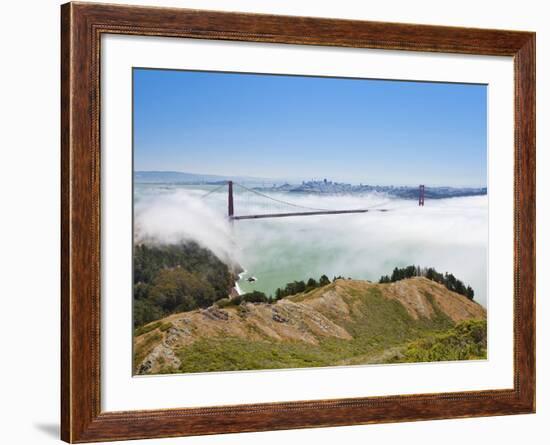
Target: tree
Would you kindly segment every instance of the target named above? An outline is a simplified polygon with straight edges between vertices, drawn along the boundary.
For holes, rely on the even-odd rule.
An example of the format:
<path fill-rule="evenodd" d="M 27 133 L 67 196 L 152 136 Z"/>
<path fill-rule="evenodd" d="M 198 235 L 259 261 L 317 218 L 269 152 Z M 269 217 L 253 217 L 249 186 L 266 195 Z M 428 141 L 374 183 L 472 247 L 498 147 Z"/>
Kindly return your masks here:
<path fill-rule="evenodd" d="M 278 300 L 279 300 L 285 297 L 283 290 L 281 288 L 277 288 L 275 292 L 275 299 Z"/>
<path fill-rule="evenodd" d="M 269 302 L 269 300 L 267 296 L 262 292 L 258 291 L 254 291 L 241 295 L 242 302 L 243 301 L 253 303 L 264 303 Z"/>
<path fill-rule="evenodd" d="M 134 249 L 134 320 L 138 325 L 159 319 L 171 313 L 190 310 L 211 305 L 216 301 L 227 297 L 235 282 L 235 276 L 226 265 L 209 250 L 200 246 L 195 241 L 171 245 L 157 245 L 135 244 Z"/>
<path fill-rule="evenodd" d="M 146 284 L 141 282 L 138 282 L 138 283 L 134 285 L 134 299 L 139 300 L 147 298 L 149 291 L 149 285 Z"/>
<path fill-rule="evenodd" d="M 294 291 L 293 293 L 301 293 L 305 291 L 306 289 L 306 285 L 304 281 L 294 281 L 292 284 Z"/>
<path fill-rule="evenodd" d="M 326 275 L 322 275 L 319 280 L 319 285 L 321 286 L 325 286 L 331 283 L 329 279 Z"/>
<path fill-rule="evenodd" d="M 310 290 L 314 289 L 318 287 L 318 285 L 317 281 L 313 278 L 309 278 L 306 285 L 306 290 Z"/>
<path fill-rule="evenodd" d="M 154 321 L 163 317 L 163 313 L 161 309 L 149 300 L 145 299 L 140 299 L 135 301 L 134 300 L 133 313 L 133 324 L 135 328 L 142 326 L 152 321 Z"/>
<path fill-rule="evenodd" d="M 446 272 L 442 274 L 438 272 L 432 267 L 422 269 L 418 266 L 411 265 L 403 268 L 399 268 L 395 267 L 390 276 L 386 275 L 381 276 L 378 283 L 389 283 L 416 276 L 423 276 L 431 280 L 439 283 L 443 285 L 448 289 L 452 291 L 465 296 L 470 299 L 473 299 L 474 291 L 470 286 L 466 286 L 462 281 L 456 278 L 453 274 Z"/>
<path fill-rule="evenodd" d="M 154 282 L 149 294 L 149 298 L 157 305 L 161 307 L 165 313 L 177 311 L 186 311 L 194 309 L 198 307 L 209 307 L 217 298 L 214 290 L 210 284 L 200 279 L 195 275 L 181 268 L 174 269 L 165 269 L 159 272 Z"/>

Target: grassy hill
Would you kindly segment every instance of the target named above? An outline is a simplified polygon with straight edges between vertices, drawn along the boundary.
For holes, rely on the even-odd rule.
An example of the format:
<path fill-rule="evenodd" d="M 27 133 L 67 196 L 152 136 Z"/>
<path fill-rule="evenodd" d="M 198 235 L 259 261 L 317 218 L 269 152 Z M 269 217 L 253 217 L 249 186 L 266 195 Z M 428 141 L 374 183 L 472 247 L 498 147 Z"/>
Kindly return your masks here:
<path fill-rule="evenodd" d="M 272 304 L 262 303 L 244 303 L 239 306 L 220 308 L 215 305 L 208 308 L 174 314 L 136 329 L 134 341 L 134 370 L 136 374 L 218 371 L 255 369 L 265 369 L 445 360 L 481 359 L 486 357 L 486 312 L 483 307 L 463 296 L 449 290 L 442 285 L 422 277 L 416 277 L 392 283 L 373 283 L 365 281 L 339 279 L 329 284 L 311 291 L 287 297 Z"/>

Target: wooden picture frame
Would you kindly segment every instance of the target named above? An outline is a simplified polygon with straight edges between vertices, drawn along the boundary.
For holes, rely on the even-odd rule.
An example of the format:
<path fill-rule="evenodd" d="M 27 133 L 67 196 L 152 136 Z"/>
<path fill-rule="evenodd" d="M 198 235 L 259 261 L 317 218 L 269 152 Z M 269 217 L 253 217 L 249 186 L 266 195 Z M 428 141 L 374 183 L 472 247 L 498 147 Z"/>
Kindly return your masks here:
<path fill-rule="evenodd" d="M 69 3 L 61 6 L 61 171 L 62 226 L 61 273 L 61 437 L 69 443 L 330 426 L 529 413 L 535 412 L 535 34 L 528 32 L 476 29 L 313 18 L 82 3 Z M 119 412 L 102 412 L 100 401 L 100 198 L 100 39 L 103 34 L 118 34 L 258 42 L 506 56 L 514 57 L 515 81 L 514 304 L 514 389 L 257 404 L 218 407 Z"/>

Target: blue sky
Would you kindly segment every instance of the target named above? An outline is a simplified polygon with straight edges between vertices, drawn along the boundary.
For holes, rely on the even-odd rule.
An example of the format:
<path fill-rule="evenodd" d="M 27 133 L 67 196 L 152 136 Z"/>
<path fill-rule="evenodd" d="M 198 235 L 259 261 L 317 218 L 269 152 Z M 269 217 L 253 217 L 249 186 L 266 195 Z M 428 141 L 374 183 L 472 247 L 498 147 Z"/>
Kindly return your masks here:
<path fill-rule="evenodd" d="M 333 78 L 140 69 L 134 69 L 134 167 L 136 171 L 153 170 L 297 180 L 319 178 L 364 184 L 486 186 L 487 109 L 485 85 L 477 85 Z"/>

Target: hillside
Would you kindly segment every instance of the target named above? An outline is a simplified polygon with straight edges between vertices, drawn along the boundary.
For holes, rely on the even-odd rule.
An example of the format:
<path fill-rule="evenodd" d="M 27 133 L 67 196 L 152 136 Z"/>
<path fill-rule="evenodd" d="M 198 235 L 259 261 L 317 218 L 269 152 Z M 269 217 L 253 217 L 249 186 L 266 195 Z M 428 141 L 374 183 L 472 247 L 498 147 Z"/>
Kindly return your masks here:
<path fill-rule="evenodd" d="M 134 328 L 138 328 L 144 325 L 172 314 L 210 306 L 216 301 L 227 297 L 234 285 L 239 270 L 232 269 L 219 259 L 214 253 L 194 242 L 169 245 L 138 243 L 134 245 L 133 277 L 134 281 Z"/>
<path fill-rule="evenodd" d="M 411 361 L 446 360 L 486 358 L 486 312 L 483 307 L 463 296 L 448 290 L 442 285 L 422 277 L 416 277 L 392 283 L 377 284 L 365 281 L 339 279 L 330 284 L 308 292 L 287 297 L 274 303 L 247 303 L 222 309 L 214 305 L 207 308 L 174 314 L 136 329 L 134 343 L 134 369 L 136 374 L 190 372 L 323 366 Z"/>

